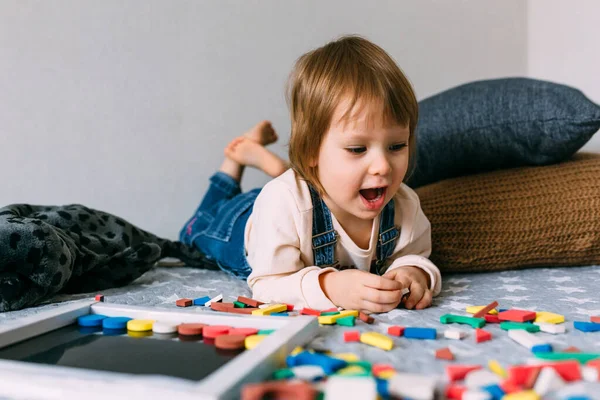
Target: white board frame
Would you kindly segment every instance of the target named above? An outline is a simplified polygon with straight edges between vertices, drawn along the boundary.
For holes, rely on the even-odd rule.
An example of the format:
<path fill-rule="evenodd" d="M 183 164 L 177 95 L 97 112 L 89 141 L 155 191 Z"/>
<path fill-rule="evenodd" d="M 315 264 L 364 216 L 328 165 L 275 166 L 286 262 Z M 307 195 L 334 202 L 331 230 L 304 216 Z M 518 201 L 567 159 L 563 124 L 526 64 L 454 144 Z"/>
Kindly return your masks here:
<path fill-rule="evenodd" d="M 127 316 L 133 318 L 159 320 L 177 323 L 192 322 L 264 329 L 277 329 L 254 349 L 245 351 L 234 358 L 199 382 L 178 378 L 156 375 L 140 375 L 37 364 L 20 361 L 0 360 L 0 397 L 14 399 L 50 399 L 65 400 L 96 399 L 169 398 L 186 400 L 211 399 L 217 400 L 238 398 L 242 384 L 264 380 L 284 364 L 285 357 L 297 346 L 301 346 L 313 338 L 318 329 L 317 318 L 305 316 L 287 317 L 261 317 L 204 311 L 198 307 L 175 309 L 123 305 L 84 300 L 61 306 L 0 326 L 0 349 L 19 342 L 74 323 L 79 316 L 90 314 L 100 314 L 110 316 Z"/>

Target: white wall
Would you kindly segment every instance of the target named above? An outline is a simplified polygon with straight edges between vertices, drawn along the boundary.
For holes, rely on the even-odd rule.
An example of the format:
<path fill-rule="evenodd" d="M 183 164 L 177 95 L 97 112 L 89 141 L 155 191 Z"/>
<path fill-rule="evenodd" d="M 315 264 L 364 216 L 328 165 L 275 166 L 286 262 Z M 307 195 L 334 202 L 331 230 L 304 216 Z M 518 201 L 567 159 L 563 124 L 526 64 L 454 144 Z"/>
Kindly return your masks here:
<path fill-rule="evenodd" d="M 527 31 L 528 45 L 528 70 L 529 76 L 561 83 L 578 88 L 593 101 L 600 105 L 600 3 L 596 0 L 580 0 L 573 2 L 569 2 L 561 0 L 528 0 L 528 27 Z M 600 152 L 600 134 L 596 134 L 581 151 Z"/>
<path fill-rule="evenodd" d="M 0 205 L 18 202 L 37 204 L 81 203 L 116 214 L 154 233 L 173 238 L 200 201 L 211 173 L 219 166 L 225 144 L 261 119 L 271 119 L 283 140 L 273 150 L 285 156 L 289 122 L 283 94 L 284 83 L 296 57 L 344 33 L 362 34 L 381 45 L 395 57 L 415 86 L 419 99 L 469 80 L 527 74 L 527 4 L 517 0 L 490 3 L 477 1 L 377 1 L 263 0 L 259 1 L 59 0 L 53 1 L 5 0 L 0 3 L 0 166 L 4 178 L 0 190 Z M 244 178 L 244 189 L 264 184 L 267 179 L 253 170 Z"/>

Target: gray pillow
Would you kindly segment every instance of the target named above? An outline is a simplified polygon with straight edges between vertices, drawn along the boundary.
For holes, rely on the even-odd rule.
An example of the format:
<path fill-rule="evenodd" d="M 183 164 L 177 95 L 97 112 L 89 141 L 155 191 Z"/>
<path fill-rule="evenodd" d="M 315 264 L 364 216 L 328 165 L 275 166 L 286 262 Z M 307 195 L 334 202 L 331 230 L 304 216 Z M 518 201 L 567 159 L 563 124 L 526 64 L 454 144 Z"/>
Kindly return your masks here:
<path fill-rule="evenodd" d="M 579 90 L 560 84 L 526 78 L 507 78 L 473 82 L 453 88 L 421 101 L 419 107 L 417 158 L 416 167 L 407 183 L 414 188 L 445 179 L 485 171 L 531 165 L 547 165 L 566 160 L 579 150 L 600 128 L 600 107 L 591 101 Z"/>

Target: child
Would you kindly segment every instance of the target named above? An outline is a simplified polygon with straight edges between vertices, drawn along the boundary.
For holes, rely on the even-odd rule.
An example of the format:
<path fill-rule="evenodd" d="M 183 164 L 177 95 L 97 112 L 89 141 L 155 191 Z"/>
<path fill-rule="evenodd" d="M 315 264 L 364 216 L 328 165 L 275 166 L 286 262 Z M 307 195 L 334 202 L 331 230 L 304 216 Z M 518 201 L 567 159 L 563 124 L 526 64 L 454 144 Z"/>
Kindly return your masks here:
<path fill-rule="evenodd" d="M 226 158 L 220 170 L 211 179 L 211 186 L 196 213 L 181 231 L 181 241 L 196 246 L 224 270 L 239 278 L 246 278 L 255 298 L 264 302 L 277 302 L 323 310 L 336 306 L 376 313 L 390 311 L 403 301 L 406 308 L 424 309 L 440 291 L 442 277 L 437 267 L 427 258 L 431 251 L 430 224 L 421 210 L 418 196 L 402 182 L 414 161 L 418 107 L 411 85 L 396 64 L 383 49 L 360 37 L 349 35 L 299 57 L 290 78 L 288 96 L 292 124 L 289 151 L 291 167 L 264 147 L 278 138 L 268 122 L 260 123 L 244 136 L 234 139 L 225 150 Z M 256 167 L 275 178 L 260 189 L 241 193 L 239 183 L 245 165 Z M 402 300 L 402 288 L 410 289 L 410 296 Z"/>

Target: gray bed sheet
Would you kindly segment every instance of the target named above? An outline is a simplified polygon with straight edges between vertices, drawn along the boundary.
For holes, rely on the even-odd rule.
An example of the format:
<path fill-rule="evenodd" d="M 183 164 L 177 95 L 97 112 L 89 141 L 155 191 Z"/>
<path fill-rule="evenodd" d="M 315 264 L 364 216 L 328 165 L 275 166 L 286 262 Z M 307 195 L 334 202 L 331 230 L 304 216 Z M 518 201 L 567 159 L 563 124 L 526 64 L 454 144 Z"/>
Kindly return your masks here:
<path fill-rule="evenodd" d="M 497 360 L 504 366 L 522 363 L 533 357 L 531 352 L 513 341 L 495 324 L 487 324 L 485 329 L 492 333 L 493 340 L 479 344 L 475 343 L 474 330 L 464 325 L 452 325 L 468 333 L 467 337 L 460 341 L 445 339 L 442 332 L 450 326 L 439 323 L 440 316 L 447 313 L 466 315 L 465 308 L 471 305 L 485 305 L 497 300 L 502 308 L 517 308 L 538 311 L 551 311 L 565 316 L 567 331 L 564 335 L 536 334 L 547 339 L 557 352 L 574 345 L 583 352 L 600 353 L 600 332 L 586 333 L 573 329 L 573 320 L 589 321 L 589 316 L 600 315 L 600 266 L 563 268 L 543 268 L 485 273 L 444 275 L 442 293 L 434 299 L 432 307 L 419 311 L 400 309 L 374 316 L 376 321 L 372 326 L 359 321 L 353 330 L 386 332 L 389 325 L 437 328 L 438 340 L 421 340 L 394 338 L 395 348 L 389 352 L 358 343 L 344 343 L 342 337 L 343 331 L 351 328 L 335 326 L 321 326 L 318 335 L 307 346 L 316 349 L 355 353 L 362 359 L 375 363 L 392 363 L 398 371 L 442 375 L 448 362 L 435 359 L 435 349 L 449 347 L 456 357 L 455 363 L 486 365 L 491 358 Z M 223 294 L 225 301 L 233 301 L 238 295 L 251 296 L 250 291 L 245 281 L 234 279 L 220 271 L 175 267 L 158 267 L 148 272 L 128 286 L 104 291 L 105 301 L 111 303 L 176 308 L 175 301 L 183 297 L 193 298 Z M 49 300 L 48 304 L 33 308 L 0 314 L 0 324 L 53 307 L 60 303 L 88 297 L 96 293 L 78 295 L 58 295 Z M 600 399 L 600 384 L 583 382 L 567 387 L 551 398 L 564 398 L 568 395 L 585 393 L 591 398 Z"/>

